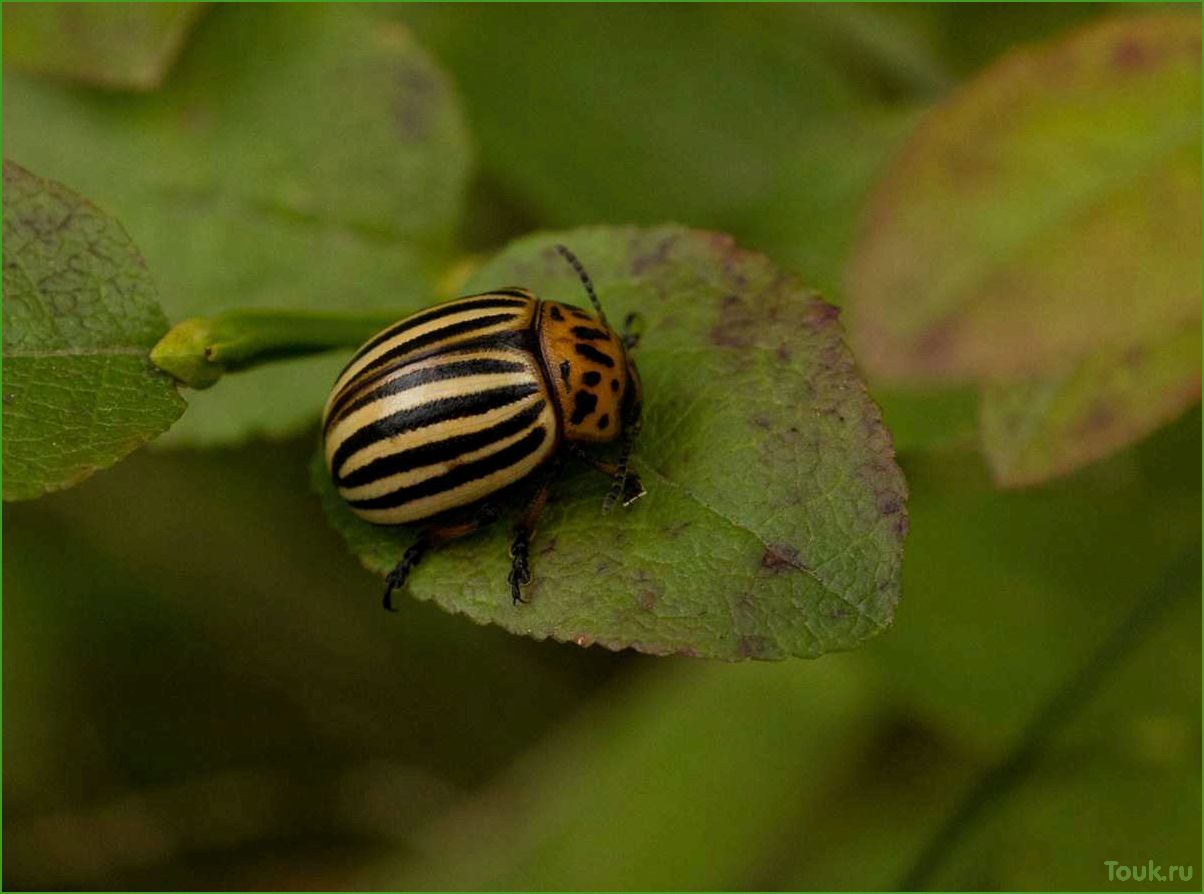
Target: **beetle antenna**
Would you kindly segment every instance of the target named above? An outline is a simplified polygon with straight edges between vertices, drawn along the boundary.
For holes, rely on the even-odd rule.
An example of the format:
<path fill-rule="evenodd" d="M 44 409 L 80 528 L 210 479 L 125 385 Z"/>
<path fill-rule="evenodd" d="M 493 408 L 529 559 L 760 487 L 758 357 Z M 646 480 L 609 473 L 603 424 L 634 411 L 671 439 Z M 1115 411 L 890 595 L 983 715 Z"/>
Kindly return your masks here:
<path fill-rule="evenodd" d="M 557 251 L 572 267 L 581 281 L 593 306 L 602 322 L 606 323 L 606 318 L 596 294 L 591 280 L 580 261 L 568 248 L 561 244 L 556 244 L 555 247 Z"/>

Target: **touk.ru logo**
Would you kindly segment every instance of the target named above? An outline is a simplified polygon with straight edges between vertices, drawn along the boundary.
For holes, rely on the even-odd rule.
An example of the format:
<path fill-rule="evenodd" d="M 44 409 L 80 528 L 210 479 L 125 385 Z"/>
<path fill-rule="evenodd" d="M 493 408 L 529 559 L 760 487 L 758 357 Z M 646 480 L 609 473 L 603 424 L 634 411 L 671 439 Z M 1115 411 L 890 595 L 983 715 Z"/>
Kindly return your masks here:
<path fill-rule="evenodd" d="M 1165 882 L 1188 881 L 1192 879 L 1195 870 L 1192 866 L 1172 865 L 1165 867 L 1150 860 L 1145 864 L 1132 866 L 1114 860 L 1104 861 L 1108 874 L 1108 880 L 1121 882 L 1136 881 Z"/>

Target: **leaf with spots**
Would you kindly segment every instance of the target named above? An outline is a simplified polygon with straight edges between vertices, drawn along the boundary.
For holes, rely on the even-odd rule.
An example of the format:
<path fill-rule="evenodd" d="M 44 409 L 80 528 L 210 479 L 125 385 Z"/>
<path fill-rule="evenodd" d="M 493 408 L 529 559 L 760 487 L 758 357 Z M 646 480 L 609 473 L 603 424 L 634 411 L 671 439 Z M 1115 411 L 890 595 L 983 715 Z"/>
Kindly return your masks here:
<path fill-rule="evenodd" d="M 183 413 L 184 405 L 172 381 L 149 363 L 149 349 L 168 328 L 150 276 L 140 255 L 118 222 L 58 183 L 40 178 L 6 159 L 3 168 L 3 456 L 5 500 L 27 499 L 72 485 L 114 462 L 165 430 Z"/>
<path fill-rule="evenodd" d="M 6 74 L 3 113 L 5 154 L 75 186 L 120 217 L 141 249 L 162 291 L 164 307 L 173 322 L 228 310 L 361 311 L 381 309 L 403 313 L 428 300 L 461 214 L 469 162 L 468 133 L 451 84 L 404 27 L 364 11 L 327 4 L 230 4 L 211 8 L 196 27 L 189 45 L 160 89 L 145 95 L 115 94 Z M 231 443 L 255 434 L 284 435 L 312 422 L 345 356 L 298 358 L 249 375 L 228 377 L 221 388 L 189 394 L 190 412 L 164 443 Z"/>
<path fill-rule="evenodd" d="M 898 595 L 907 490 L 879 414 L 854 370 L 835 309 L 759 255 L 741 250 L 726 236 L 676 228 L 595 228 L 521 239 L 476 273 L 466 291 L 521 283 L 543 297 L 578 304 L 584 299 L 577 277 L 552 246 L 563 241 L 581 258 L 612 321 L 639 310 L 646 328 L 636 355 L 645 395 L 644 425 L 632 460 L 649 493 L 630 507 L 604 516 L 599 512 L 609 482 L 573 460 L 559 479 L 532 545 L 533 580 L 527 605 L 511 605 L 507 584 L 510 516 L 478 535 L 451 544 L 427 556 L 406 585 L 414 596 L 523 635 L 662 654 L 678 653 L 727 659 L 809 656 L 853 647 L 890 625 Z M 416 535 L 414 530 L 372 526 L 356 519 L 337 496 L 319 459 L 313 474 L 331 521 L 368 568 L 387 574 Z"/>
<path fill-rule="evenodd" d="M 872 201 L 848 276 L 851 329 L 859 358 L 878 382 L 893 388 L 958 385 L 980 388 L 979 435 L 998 483 L 1010 486 L 1039 482 L 1068 472 L 1130 444 L 1193 405 L 1200 392 L 1201 78 L 1199 11 L 1177 10 L 1109 17 L 1055 41 L 1013 51 L 930 113 L 895 163 Z"/>

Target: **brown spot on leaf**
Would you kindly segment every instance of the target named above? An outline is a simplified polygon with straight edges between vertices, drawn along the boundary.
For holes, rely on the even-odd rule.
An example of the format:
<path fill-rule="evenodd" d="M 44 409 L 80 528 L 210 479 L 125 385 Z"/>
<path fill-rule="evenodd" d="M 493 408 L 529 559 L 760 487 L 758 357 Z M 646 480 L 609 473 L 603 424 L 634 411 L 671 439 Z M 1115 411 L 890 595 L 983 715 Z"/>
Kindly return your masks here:
<path fill-rule="evenodd" d="M 737 646 L 738 654 L 744 658 L 756 658 L 764 656 L 768 653 L 770 644 L 766 637 L 751 635 L 744 635 L 739 638 Z"/>
<path fill-rule="evenodd" d="M 840 309 L 819 298 L 815 298 L 809 305 L 804 316 L 804 323 L 811 329 L 823 329 L 835 323 L 839 319 Z"/>
<path fill-rule="evenodd" d="M 679 238 L 675 235 L 662 240 L 652 249 L 636 256 L 631 263 L 631 273 L 636 276 L 641 276 L 653 268 L 667 263 L 670 250 Z"/>
<path fill-rule="evenodd" d="M 650 611 L 653 607 L 656 597 L 656 593 L 650 588 L 641 588 L 637 595 L 637 602 L 640 608 L 646 611 Z"/>
<path fill-rule="evenodd" d="M 1105 402 L 1097 402 L 1083 421 L 1078 427 L 1078 434 L 1082 437 L 1089 437 L 1096 436 L 1111 429 L 1115 422 L 1115 414 L 1112 408 Z"/>
<path fill-rule="evenodd" d="M 689 521 L 684 521 L 663 529 L 667 539 L 674 540 L 678 539 L 691 524 Z"/>
<path fill-rule="evenodd" d="M 779 543 L 767 545 L 761 559 L 761 567 L 775 573 L 803 570 L 805 566 L 801 560 L 798 549 L 788 544 Z"/>
<path fill-rule="evenodd" d="M 759 323 L 759 319 L 743 301 L 736 294 L 729 294 L 721 301 L 718 321 L 711 331 L 710 338 L 713 343 L 722 347 L 744 349 L 753 345 L 755 328 Z"/>
<path fill-rule="evenodd" d="M 1139 71 L 1149 67 L 1153 61 L 1147 47 L 1131 37 L 1123 40 L 1114 47 L 1112 54 L 1112 65 L 1120 71 L 1129 72 Z"/>

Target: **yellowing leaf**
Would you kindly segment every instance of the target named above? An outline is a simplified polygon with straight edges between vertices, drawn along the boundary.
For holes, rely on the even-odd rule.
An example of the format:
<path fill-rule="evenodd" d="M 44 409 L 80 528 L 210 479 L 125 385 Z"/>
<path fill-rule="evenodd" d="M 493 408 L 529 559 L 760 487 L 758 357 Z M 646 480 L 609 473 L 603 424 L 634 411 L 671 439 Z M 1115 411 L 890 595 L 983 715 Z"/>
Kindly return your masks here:
<path fill-rule="evenodd" d="M 1172 419 L 1199 400 L 1201 387 L 1200 374 L 1201 336 L 1196 324 L 1158 343 L 1117 352 L 1103 352 L 1071 367 L 1066 372 L 1016 384 L 996 383 L 983 387 L 980 409 L 983 445 L 996 482 L 1010 487 L 1031 484 L 1067 472 L 1114 452 Z"/>
<path fill-rule="evenodd" d="M 894 380 L 1012 378 L 1061 367 L 1068 358 L 1101 348 L 1120 349 L 1158 338 L 1200 317 L 1201 155 L 1200 21 L 1197 14 L 1172 13 L 1111 19 L 1060 42 L 1010 54 L 928 116 L 885 179 L 868 212 L 866 230 L 849 269 L 850 315 L 858 357 L 875 375 Z"/>
<path fill-rule="evenodd" d="M 980 384 L 982 442 L 998 482 L 1011 485 L 1041 482 L 1122 448 L 1191 405 L 1199 394 L 1199 340 L 1201 293 L 1201 78 L 1199 14 L 1178 11 L 1107 18 L 1062 40 L 1012 52 L 929 115 L 889 173 L 868 209 L 866 226 L 848 273 L 851 330 L 858 358 L 875 378 L 892 387 Z"/>

